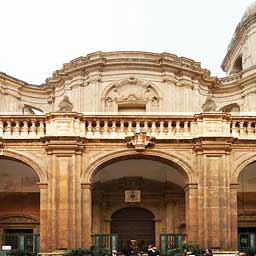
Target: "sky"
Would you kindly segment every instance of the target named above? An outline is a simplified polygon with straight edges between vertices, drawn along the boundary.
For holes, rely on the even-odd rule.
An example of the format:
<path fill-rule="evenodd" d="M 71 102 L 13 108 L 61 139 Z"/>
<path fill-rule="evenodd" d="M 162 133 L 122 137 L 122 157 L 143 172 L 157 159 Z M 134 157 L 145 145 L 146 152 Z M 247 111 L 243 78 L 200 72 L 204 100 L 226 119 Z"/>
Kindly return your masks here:
<path fill-rule="evenodd" d="M 22 0 L 0 0 L 0 71 L 24 81 L 37 85 L 43 84 L 46 78 L 51 76 L 54 71 L 62 68 L 62 65 L 80 56 L 85 56 L 91 52 L 102 51 L 118 51 L 123 50 L 132 51 L 167 52 L 192 59 L 201 62 L 202 67 L 210 70 L 213 76 L 224 77 L 225 74 L 220 67 L 235 29 L 247 7 L 254 0 Z"/>

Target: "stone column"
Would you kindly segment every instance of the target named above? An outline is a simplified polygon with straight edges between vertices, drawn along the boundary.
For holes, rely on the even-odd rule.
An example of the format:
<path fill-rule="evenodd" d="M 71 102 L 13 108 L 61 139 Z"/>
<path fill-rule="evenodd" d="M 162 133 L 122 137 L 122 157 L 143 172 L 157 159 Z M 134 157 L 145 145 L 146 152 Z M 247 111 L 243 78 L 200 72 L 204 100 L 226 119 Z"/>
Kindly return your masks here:
<path fill-rule="evenodd" d="M 166 224 L 165 233 L 169 233 L 170 234 L 175 233 L 175 205 L 173 201 L 171 201 L 171 198 L 167 197 L 166 200 Z"/>
<path fill-rule="evenodd" d="M 48 234 L 48 250 L 50 251 L 58 249 L 81 247 L 81 187 L 80 178 L 82 166 L 81 156 L 84 148 L 82 141 L 79 137 L 47 137 L 45 140 L 46 144 L 46 148 L 48 155 L 48 175 L 49 173 L 48 182 L 48 226 L 47 230 Z"/>
<path fill-rule="evenodd" d="M 158 248 L 160 248 L 160 241 L 161 221 L 160 219 L 156 219 L 154 220 L 155 224 L 155 243 Z"/>
<path fill-rule="evenodd" d="M 237 250 L 238 244 L 238 218 L 237 199 L 237 192 L 239 184 L 237 183 L 232 183 L 234 184 L 230 184 L 230 208 L 231 232 L 231 249 L 233 250 Z"/>
<path fill-rule="evenodd" d="M 98 234 L 103 233 L 103 227 L 102 212 L 103 192 L 99 190 L 98 191 L 94 191 L 92 196 L 93 200 L 92 205 L 92 233 L 94 234 Z"/>
<path fill-rule="evenodd" d="M 198 184 L 194 183 L 193 184 L 191 183 L 192 184 L 187 184 L 184 189 L 185 191 L 185 207 L 186 227 L 186 232 L 187 236 L 186 238 L 187 242 L 198 241 Z"/>
<path fill-rule="evenodd" d="M 92 208 L 91 189 L 91 184 L 82 184 L 82 239 L 82 246 L 85 248 L 90 248 L 90 247 L 92 244 L 91 238 L 92 230 Z"/>
<path fill-rule="evenodd" d="M 46 252 L 48 249 L 47 237 L 48 231 L 47 227 L 48 213 L 48 184 L 46 183 L 39 183 L 40 193 L 40 251 Z"/>

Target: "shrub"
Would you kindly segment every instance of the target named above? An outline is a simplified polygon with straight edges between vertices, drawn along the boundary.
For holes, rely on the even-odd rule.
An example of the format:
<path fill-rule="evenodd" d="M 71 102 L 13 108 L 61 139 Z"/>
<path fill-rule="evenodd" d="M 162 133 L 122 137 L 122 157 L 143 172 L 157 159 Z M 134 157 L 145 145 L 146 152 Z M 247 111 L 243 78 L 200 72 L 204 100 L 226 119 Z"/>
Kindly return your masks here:
<path fill-rule="evenodd" d="M 86 256 L 91 255 L 91 251 L 89 249 L 81 248 L 76 248 L 74 249 L 73 249 L 65 253 L 65 256 Z"/>
<path fill-rule="evenodd" d="M 8 256 L 36 256 L 36 253 L 34 253 L 22 250 L 9 250 L 11 251 L 7 251 L 6 254 Z"/>
<path fill-rule="evenodd" d="M 183 250 L 180 246 L 180 248 L 176 248 L 170 249 L 167 250 L 167 256 L 172 256 L 176 254 L 183 254 L 184 252 L 184 248 Z"/>

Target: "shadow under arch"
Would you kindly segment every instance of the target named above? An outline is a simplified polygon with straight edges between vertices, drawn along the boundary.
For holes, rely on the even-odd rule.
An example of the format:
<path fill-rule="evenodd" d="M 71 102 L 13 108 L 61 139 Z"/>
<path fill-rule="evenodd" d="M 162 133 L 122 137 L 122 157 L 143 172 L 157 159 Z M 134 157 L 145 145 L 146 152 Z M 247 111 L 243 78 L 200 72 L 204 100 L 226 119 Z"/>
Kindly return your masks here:
<path fill-rule="evenodd" d="M 104 167 L 110 164 L 118 162 L 123 160 L 134 159 L 147 159 L 161 162 L 171 166 L 177 169 L 185 179 L 185 184 L 191 183 L 195 183 L 194 173 L 193 170 L 189 164 L 179 157 L 171 154 L 160 151 L 152 150 L 147 150 L 143 153 L 132 150 L 122 150 L 124 151 L 113 152 L 103 156 L 94 161 L 89 167 L 82 175 L 82 183 L 86 183 L 89 184 L 93 183 L 93 179 L 97 172 L 101 170 Z"/>
<path fill-rule="evenodd" d="M 4 150 L 2 154 L 0 156 L 0 160 L 2 159 L 6 159 L 20 161 L 18 162 L 24 163 L 30 167 L 37 173 L 38 177 L 39 177 L 40 183 L 46 183 L 47 181 L 47 177 L 46 173 L 42 170 L 36 162 L 30 158 L 21 154 L 17 152 L 10 151 Z"/>
<path fill-rule="evenodd" d="M 156 218 L 156 215 L 153 210 L 146 208 L 148 207 L 140 206 L 131 206 L 129 207 L 120 207 L 116 209 L 112 210 L 114 211 L 112 212 L 110 217 L 111 219 L 116 216 L 120 213 L 125 212 L 126 210 L 131 208 L 137 210 L 141 210 L 148 213 L 148 216 L 152 218 L 152 219 Z"/>
<path fill-rule="evenodd" d="M 244 171 L 247 166 L 255 162 L 256 162 L 256 154 L 248 156 L 246 156 L 242 158 L 243 159 L 239 161 L 239 163 L 233 166 L 232 171 L 233 174 L 231 179 L 231 183 L 235 183 L 233 184 L 239 183 L 238 181 L 239 177 L 243 171 Z"/>

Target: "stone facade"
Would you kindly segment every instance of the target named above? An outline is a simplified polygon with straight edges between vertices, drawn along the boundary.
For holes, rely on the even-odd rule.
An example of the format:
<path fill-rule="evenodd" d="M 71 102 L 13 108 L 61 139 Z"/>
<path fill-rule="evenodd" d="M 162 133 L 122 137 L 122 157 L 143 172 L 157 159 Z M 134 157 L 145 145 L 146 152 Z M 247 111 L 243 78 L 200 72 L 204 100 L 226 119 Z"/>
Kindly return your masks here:
<path fill-rule="evenodd" d="M 40 230 L 40 243 L 42 253 L 64 248 L 87 247 L 92 245 L 91 234 L 110 234 L 113 214 L 123 208 L 132 207 L 145 208 L 153 214 L 155 242 L 159 247 L 159 238 L 162 233 L 186 233 L 186 241 L 196 241 L 201 247 L 228 250 L 238 250 L 238 228 L 249 227 L 256 228 L 256 184 L 252 170 L 247 183 L 243 183 L 242 175 L 256 160 L 256 107 L 255 84 L 256 72 L 254 50 L 256 43 L 254 38 L 256 6 L 250 6 L 239 25 L 223 63 L 228 76 L 221 79 L 210 76 L 210 72 L 201 68 L 200 63 L 189 59 L 166 53 L 159 54 L 144 52 L 97 52 L 71 61 L 58 70 L 40 86 L 31 85 L 0 72 L 0 149 L 1 177 L 6 177 L 6 182 L 0 185 L 0 232 L 14 228 L 31 228 L 35 234 Z M 130 203 L 125 201 L 124 194 L 126 190 L 141 191 L 141 198 L 139 202 Z M 28 173 L 21 183 L 13 183 L 23 171 Z M 242 70 L 236 67 L 237 56 L 242 56 Z M 8 173 L 15 169 L 17 173 L 8 180 Z M 37 174 L 38 180 L 31 177 L 30 170 Z M 16 167 L 10 167 L 10 161 L 15 161 Z"/>

